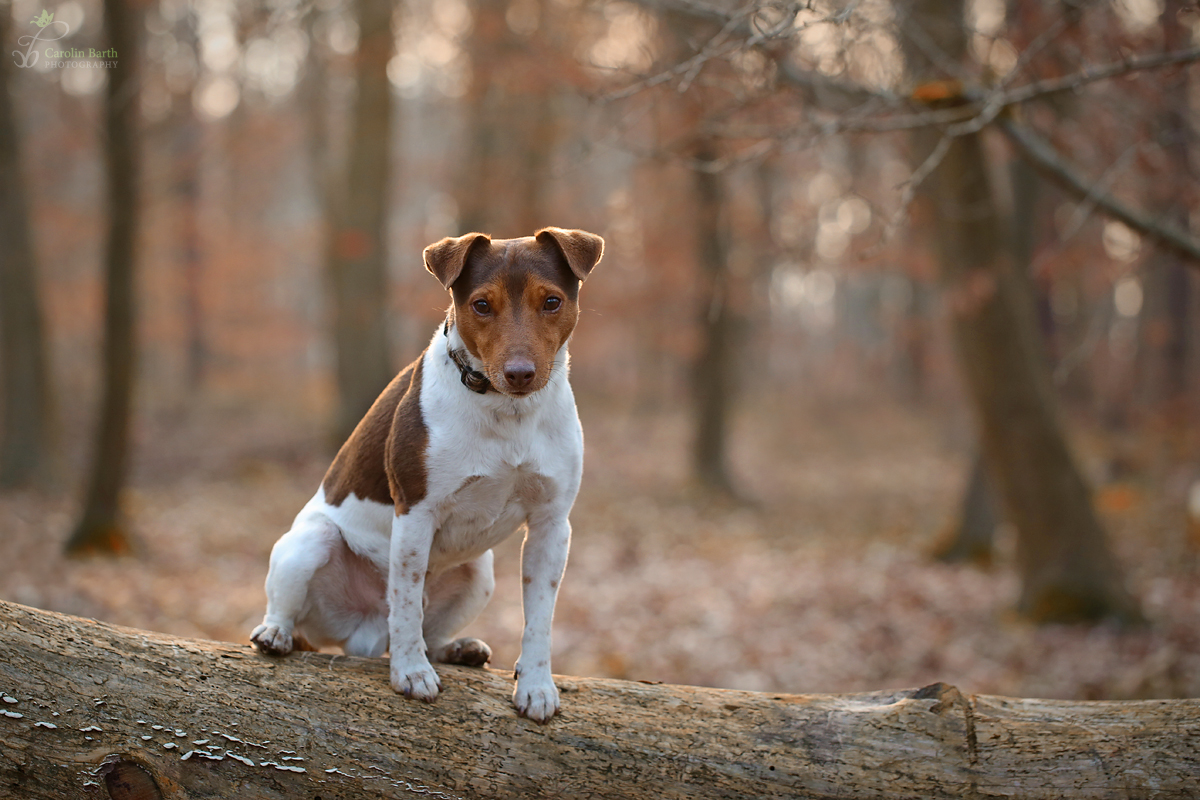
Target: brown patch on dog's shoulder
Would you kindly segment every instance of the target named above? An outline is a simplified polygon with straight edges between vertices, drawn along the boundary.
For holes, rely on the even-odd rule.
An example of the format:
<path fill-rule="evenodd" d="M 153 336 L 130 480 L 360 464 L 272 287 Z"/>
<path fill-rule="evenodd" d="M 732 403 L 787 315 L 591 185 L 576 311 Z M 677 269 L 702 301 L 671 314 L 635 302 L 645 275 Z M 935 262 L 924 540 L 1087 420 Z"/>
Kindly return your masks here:
<path fill-rule="evenodd" d="M 396 376 L 371 407 L 339 451 L 322 482 L 326 502 L 337 507 L 352 493 L 360 499 L 386 504 L 415 503 L 408 494 L 409 489 L 423 497 L 425 492 L 425 473 L 424 456 L 429 436 L 420 414 L 419 399 L 422 356 Z M 398 422 L 414 429 L 401 433 L 408 446 L 394 451 L 395 426 Z M 398 496 L 394 495 L 391 478 L 393 471 L 408 476 L 399 483 L 404 492 Z M 407 463 L 397 471 L 393 464 L 393 453 Z"/>
<path fill-rule="evenodd" d="M 534 504 L 544 502 L 550 498 L 554 491 L 554 484 L 550 479 L 535 473 L 522 472 L 515 487 L 515 495 L 524 502 Z"/>
<path fill-rule="evenodd" d="M 429 440 L 428 431 L 423 419 L 420 404 L 424 354 L 414 364 L 410 386 L 396 406 L 386 446 L 385 461 L 388 482 L 397 517 L 405 513 L 425 497 L 427 489 L 427 474 L 425 458 Z"/>

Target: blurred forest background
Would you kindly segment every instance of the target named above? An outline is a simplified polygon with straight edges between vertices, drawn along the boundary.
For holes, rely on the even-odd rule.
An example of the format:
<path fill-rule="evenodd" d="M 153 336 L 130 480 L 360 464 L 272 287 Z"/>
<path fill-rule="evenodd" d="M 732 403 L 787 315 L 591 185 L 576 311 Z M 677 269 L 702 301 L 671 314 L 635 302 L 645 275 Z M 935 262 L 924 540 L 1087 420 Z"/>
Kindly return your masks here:
<path fill-rule="evenodd" d="M 555 671 L 783 692 L 854 691 L 950 681 L 969 691 L 1088 699 L 1200 695 L 1200 140 L 1200 13 L 1190 0 L 818 0 L 801 3 L 703 0 L 54 0 L 2 0 L 0 29 L 0 598 L 182 635 L 243 641 L 261 615 L 268 550 L 315 489 L 336 446 L 394 372 L 421 352 L 449 301 L 420 263 L 423 245 L 475 229 L 510 238 L 549 225 L 586 228 L 607 238 L 606 256 L 584 288 L 571 370 L 587 441 L 585 476 L 555 630 Z M 471 631 L 490 640 L 498 667 L 514 662 L 521 634 L 517 541 L 499 550 L 497 596 Z"/>

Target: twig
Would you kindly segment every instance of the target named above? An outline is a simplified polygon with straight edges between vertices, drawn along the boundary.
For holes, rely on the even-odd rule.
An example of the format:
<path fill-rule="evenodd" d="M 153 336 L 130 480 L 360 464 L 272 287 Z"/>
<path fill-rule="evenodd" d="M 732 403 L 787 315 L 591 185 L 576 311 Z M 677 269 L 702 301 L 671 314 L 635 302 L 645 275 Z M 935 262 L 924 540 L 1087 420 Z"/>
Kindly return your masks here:
<path fill-rule="evenodd" d="M 1054 94 L 1077 89 L 1091 83 L 1123 76 L 1134 72 L 1150 70 L 1200 61 L 1200 47 L 1134 58 L 1095 67 L 1091 67 L 1061 78 L 1041 80 L 1004 92 L 1001 96 L 1005 105 L 1020 103 Z"/>
<path fill-rule="evenodd" d="M 721 29 L 705 46 L 697 55 L 690 59 L 691 65 L 684 73 L 676 90 L 681 94 L 685 93 L 698 76 L 704 65 L 720 51 L 721 46 L 725 45 L 732 33 L 734 28 L 740 23 L 742 18 L 747 12 L 743 11 L 737 15 L 732 16 Z"/>
<path fill-rule="evenodd" d="M 1128 206 L 1105 192 L 1097 192 L 1095 184 L 1086 180 L 1070 165 L 1066 163 L 1050 144 L 1029 127 L 1021 124 L 1006 116 L 1001 116 L 995 122 L 1019 152 L 1043 175 L 1078 198 L 1087 200 L 1108 215 L 1120 221 L 1152 241 L 1184 258 L 1194 267 L 1200 268 L 1200 243 L 1172 225 Z"/>
<path fill-rule="evenodd" d="M 839 132 L 892 132 L 959 123 L 970 123 L 961 131 L 965 133 L 977 131 L 994 120 L 1005 108 L 1058 93 L 1075 90 L 1092 83 L 1138 72 L 1200 61 L 1200 47 L 1163 54 L 1132 59 L 1085 69 L 1062 78 L 1040 81 L 1003 92 L 993 92 L 970 98 L 972 102 L 951 108 L 903 114 L 837 121 L 832 126 Z M 779 73 L 791 83 L 807 89 L 817 84 L 806 83 L 802 72 L 793 68 L 783 70 Z M 857 96 L 871 96 L 871 90 L 855 86 L 844 90 Z M 831 80 L 819 84 L 826 91 L 838 91 L 838 84 Z M 883 95 L 873 94 L 882 99 Z"/>
<path fill-rule="evenodd" d="M 1095 310 L 1090 318 L 1084 338 L 1069 352 L 1062 357 L 1053 372 L 1052 380 L 1055 386 L 1062 387 L 1076 368 L 1086 362 L 1091 356 L 1105 331 L 1108 318 L 1107 308 Z"/>
<path fill-rule="evenodd" d="M 935 147 L 905 183 L 901 196 L 900 204 L 885 232 L 885 239 L 899 224 L 901 217 L 905 215 L 915 196 L 917 190 L 929 176 L 943 161 L 956 137 L 952 132 L 947 131 L 942 136 Z"/>
<path fill-rule="evenodd" d="M 922 27 L 913 23 L 910 17 L 906 17 L 900 24 L 900 30 L 916 47 L 929 62 L 944 74 L 960 80 L 965 85 L 973 78 L 958 60 L 949 56 L 942 48 Z"/>
<path fill-rule="evenodd" d="M 624 99 L 682 76 L 679 88 L 681 94 L 689 88 L 705 65 L 712 60 L 727 57 L 741 50 L 758 48 L 768 42 L 792 37 L 811 26 L 824 23 L 843 24 L 861 0 L 854 0 L 845 8 L 835 14 L 796 25 L 795 20 L 798 14 L 810 6 L 805 3 L 788 3 L 778 7 L 780 18 L 773 24 L 763 26 L 758 13 L 768 7 L 752 4 L 736 12 L 726 12 L 686 0 L 641 0 L 638 4 L 647 9 L 685 13 L 703 21 L 721 24 L 721 28 L 696 54 L 670 68 L 603 97 L 608 102 Z"/>
<path fill-rule="evenodd" d="M 1083 226 L 1095 208 L 1097 198 L 1108 190 L 1118 175 L 1129 163 L 1140 148 L 1140 144 L 1135 143 L 1127 148 L 1105 171 L 1095 183 L 1086 197 L 1082 199 L 1073 213 L 1065 231 L 1060 235 L 1060 241 L 1066 242 L 1074 236 Z"/>
<path fill-rule="evenodd" d="M 1043 31 L 1020 53 L 1014 66 L 999 82 L 1001 88 L 1006 87 L 1022 73 L 1032 60 L 1039 53 L 1066 30 L 1071 23 L 1079 19 L 1079 6 L 1068 8 L 1068 13 L 1058 17 L 1048 28 Z"/>

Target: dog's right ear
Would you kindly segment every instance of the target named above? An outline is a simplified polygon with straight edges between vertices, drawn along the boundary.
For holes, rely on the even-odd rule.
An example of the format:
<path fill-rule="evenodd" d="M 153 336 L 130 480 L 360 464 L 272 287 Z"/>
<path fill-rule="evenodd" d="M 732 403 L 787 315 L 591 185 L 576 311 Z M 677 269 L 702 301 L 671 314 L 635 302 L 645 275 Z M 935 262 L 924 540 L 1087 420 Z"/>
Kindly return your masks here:
<path fill-rule="evenodd" d="M 423 255 L 425 266 L 442 284 L 448 290 L 461 273 L 472 248 L 480 242 L 490 242 L 490 236 L 480 233 L 471 233 L 458 237 L 447 237 L 425 248 Z"/>

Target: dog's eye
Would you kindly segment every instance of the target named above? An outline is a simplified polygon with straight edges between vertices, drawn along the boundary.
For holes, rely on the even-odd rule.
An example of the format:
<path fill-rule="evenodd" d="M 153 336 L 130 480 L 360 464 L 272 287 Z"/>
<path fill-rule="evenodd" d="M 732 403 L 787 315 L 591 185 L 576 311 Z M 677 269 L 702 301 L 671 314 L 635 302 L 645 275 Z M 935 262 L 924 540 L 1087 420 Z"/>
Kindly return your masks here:
<path fill-rule="evenodd" d="M 543 307 L 545 311 L 556 311 L 561 305 L 561 299 L 557 297 L 551 296 L 546 299 Z"/>
<path fill-rule="evenodd" d="M 490 304 L 486 300 L 480 299 L 472 302 L 472 307 L 478 314 L 483 315 L 489 314 L 491 310 Z"/>

